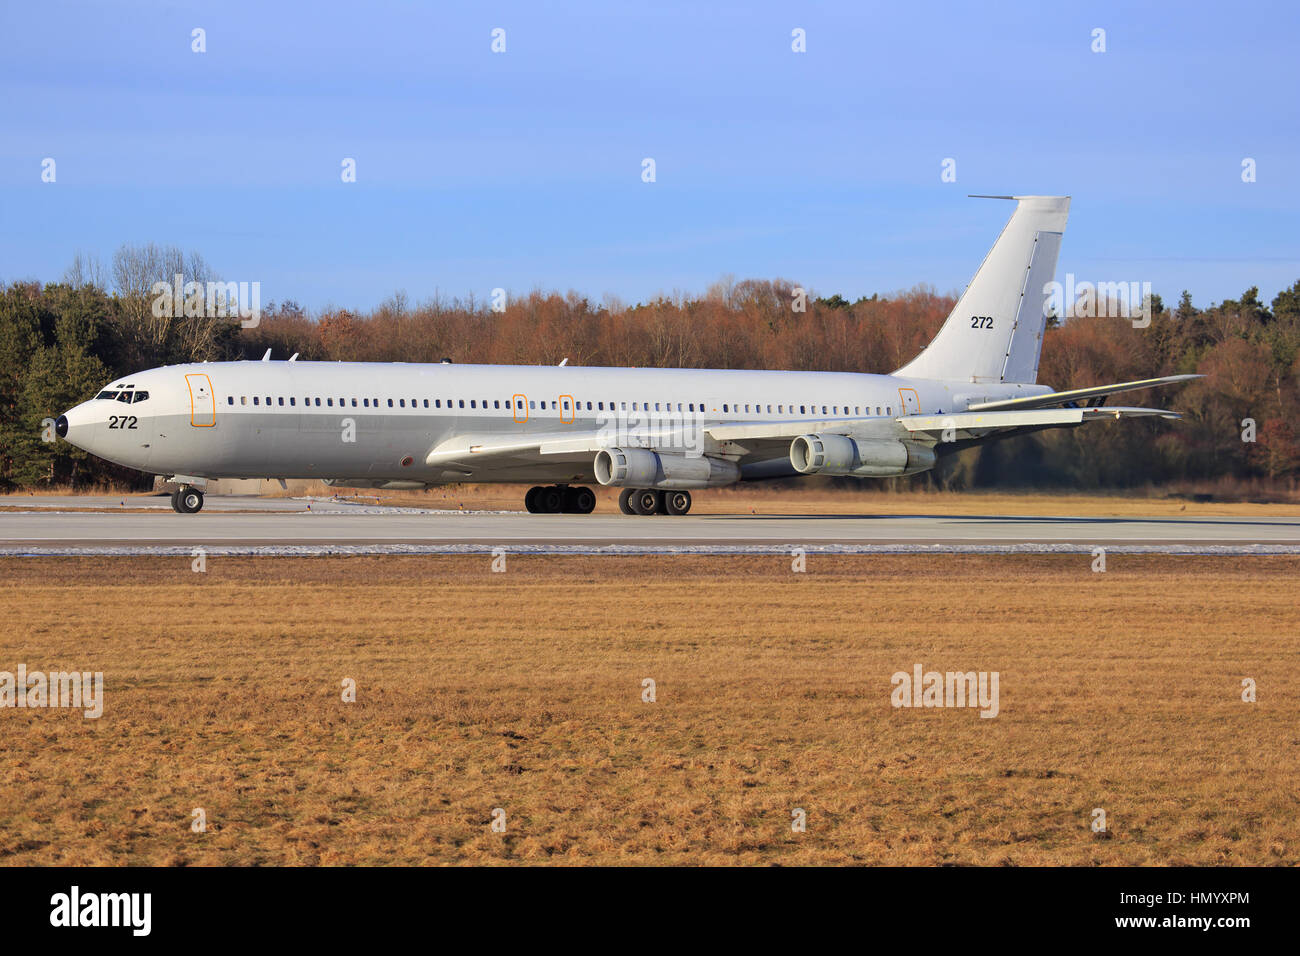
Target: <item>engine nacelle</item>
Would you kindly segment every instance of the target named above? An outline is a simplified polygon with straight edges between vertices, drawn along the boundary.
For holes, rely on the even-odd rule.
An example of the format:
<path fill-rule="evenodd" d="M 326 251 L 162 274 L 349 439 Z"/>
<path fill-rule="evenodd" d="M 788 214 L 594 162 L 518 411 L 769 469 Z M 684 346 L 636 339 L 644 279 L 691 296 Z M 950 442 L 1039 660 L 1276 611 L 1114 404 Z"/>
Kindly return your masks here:
<path fill-rule="evenodd" d="M 791 465 L 801 474 L 821 474 L 830 476 L 889 477 L 913 474 L 933 468 L 937 457 L 931 448 L 917 443 L 885 439 L 852 439 L 845 436 L 824 434 L 812 434 L 797 437 L 792 442 L 790 450 Z"/>
<path fill-rule="evenodd" d="M 702 456 L 694 457 L 672 454 L 663 454 L 645 449 L 631 448 L 608 448 L 597 452 L 594 462 L 594 474 L 600 485 L 648 489 L 690 489 L 732 484 L 740 479 L 740 470 L 736 464 L 728 460 Z"/>

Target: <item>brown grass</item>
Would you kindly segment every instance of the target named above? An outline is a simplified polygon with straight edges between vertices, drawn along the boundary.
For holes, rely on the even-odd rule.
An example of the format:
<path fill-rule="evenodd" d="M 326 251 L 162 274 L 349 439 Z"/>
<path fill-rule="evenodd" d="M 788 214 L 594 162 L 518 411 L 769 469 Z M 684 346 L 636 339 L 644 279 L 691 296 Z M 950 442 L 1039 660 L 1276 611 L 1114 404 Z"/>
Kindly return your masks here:
<path fill-rule="evenodd" d="M 0 562 L 1 668 L 103 670 L 107 684 L 106 714 L 98 722 L 67 711 L 0 710 L 6 761 L 0 800 L 0 860 L 13 864 L 489 863 L 1290 864 L 1300 862 L 1300 718 L 1300 616 L 1294 594 L 1300 559 L 1111 557 L 1106 574 L 1091 574 L 1089 556 L 811 557 L 807 574 L 791 574 L 789 559 L 510 557 L 506 574 L 489 574 L 489 557 L 333 558 L 214 558 L 196 575 L 188 558 L 10 559 Z M 1000 671 L 1001 715 L 988 721 L 970 710 L 891 709 L 890 675 L 920 662 L 928 668 Z M 1111 831 L 1101 838 L 1088 829 L 1092 808 L 1106 809 Z M 1242 677 L 1258 681 L 1259 703 L 1240 701 Z M 358 703 L 340 701 L 342 678 L 358 681 Z M 192 808 L 206 809 L 208 833 L 190 832 Z M 791 833 L 791 809 L 807 810 L 808 832 Z M 505 808 L 507 833 L 490 832 L 490 812 Z M 657 681 L 657 702 L 641 702 L 641 680 Z"/>

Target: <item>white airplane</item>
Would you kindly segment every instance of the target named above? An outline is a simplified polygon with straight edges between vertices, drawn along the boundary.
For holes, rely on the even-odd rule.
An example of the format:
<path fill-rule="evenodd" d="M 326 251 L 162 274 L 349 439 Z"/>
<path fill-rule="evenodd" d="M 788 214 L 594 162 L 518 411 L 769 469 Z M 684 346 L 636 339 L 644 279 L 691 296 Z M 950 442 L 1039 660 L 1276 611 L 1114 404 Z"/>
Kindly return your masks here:
<path fill-rule="evenodd" d="M 1181 375 L 1058 392 L 1036 381 L 1046 317 L 1044 286 L 1053 280 L 1070 197 L 1021 196 L 1012 216 L 937 335 L 919 356 L 892 374 L 773 371 L 317 362 L 240 361 L 159 367 L 120 379 L 56 419 L 56 434 L 102 459 L 167 478 L 175 487 L 171 503 L 180 514 L 200 511 L 207 480 L 222 478 L 316 479 L 347 487 L 410 489 L 455 482 L 536 482 L 524 504 L 533 513 L 590 513 L 597 499 L 585 482 L 623 488 L 619 505 L 625 514 L 686 514 L 694 489 L 802 475 L 881 477 L 908 475 L 931 469 L 940 457 L 974 444 L 1037 430 L 1135 416 L 1180 417 L 1171 411 L 1138 407 L 1101 407 L 1109 395 L 1196 378 Z"/>

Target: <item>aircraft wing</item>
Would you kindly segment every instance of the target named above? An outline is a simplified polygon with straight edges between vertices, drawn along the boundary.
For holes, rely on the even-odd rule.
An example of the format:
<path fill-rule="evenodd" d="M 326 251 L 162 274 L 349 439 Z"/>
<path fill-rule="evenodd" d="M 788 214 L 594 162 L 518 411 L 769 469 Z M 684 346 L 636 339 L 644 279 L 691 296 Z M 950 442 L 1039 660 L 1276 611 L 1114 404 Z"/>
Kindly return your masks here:
<path fill-rule="evenodd" d="M 477 467 L 478 463 L 488 458 L 500 460 L 513 459 L 536 461 L 541 456 L 548 456 L 557 463 L 569 459 L 587 461 L 606 444 L 596 431 L 539 433 L 520 436 L 495 434 L 471 434 L 459 435 L 434 447 L 427 456 L 425 462 L 428 466 L 454 469 L 458 466 Z"/>
<path fill-rule="evenodd" d="M 1056 392 L 1021 398 L 968 405 L 967 412 L 988 411 L 1012 409 L 1031 409 L 1058 406 L 1073 407 L 1077 405 L 1090 406 L 1101 405 L 1106 397 L 1113 394 L 1187 381 L 1202 377 L 1195 374 L 1178 375 Z"/>
<path fill-rule="evenodd" d="M 921 441 L 961 441 L 986 437 L 994 433 L 1072 426 L 1094 421 L 1142 417 L 1157 417 L 1176 420 L 1182 416 L 1164 409 L 1141 407 L 1073 407 L 1069 408 L 1019 408 L 1008 410 L 954 412 L 949 414 L 896 416 L 891 419 L 846 418 L 815 421 L 741 422 L 707 426 L 705 432 L 728 450 L 750 454 L 755 459 L 787 453 L 790 441 L 801 435 L 820 433 L 840 434 L 858 438 L 888 438 L 909 437 Z M 910 435 L 899 434 L 899 425 Z"/>
<path fill-rule="evenodd" d="M 985 437 L 993 432 L 1071 426 L 1093 421 L 1141 417 L 1157 417 L 1176 420 L 1182 417 L 1177 413 L 1162 409 L 1142 407 L 1075 407 L 981 411 L 970 411 L 943 415 L 902 417 L 897 420 L 909 432 L 916 436 L 931 436 L 937 440 L 942 439 L 946 431 L 950 433 L 947 440 L 960 441 Z"/>
<path fill-rule="evenodd" d="M 1181 418 L 1177 413 L 1163 409 L 1139 407 L 1080 407 L 1019 408 L 970 411 L 938 415 L 914 415 L 889 418 L 841 418 L 731 422 L 703 426 L 704 453 L 723 455 L 743 463 L 785 457 L 794 438 L 811 433 L 841 434 L 859 438 L 912 438 L 919 441 L 962 441 L 988 437 L 994 433 L 1073 426 L 1092 421 L 1140 417 Z M 596 452 L 617 443 L 614 437 L 601 430 L 588 430 L 514 435 L 484 433 L 459 435 L 434 447 L 425 458 L 426 466 L 443 468 L 450 473 L 470 473 L 487 465 L 496 470 L 540 462 L 589 466 Z M 629 447 L 663 448 L 656 440 L 631 440 L 624 443 Z M 670 447 L 681 447 L 680 441 L 671 441 Z"/>

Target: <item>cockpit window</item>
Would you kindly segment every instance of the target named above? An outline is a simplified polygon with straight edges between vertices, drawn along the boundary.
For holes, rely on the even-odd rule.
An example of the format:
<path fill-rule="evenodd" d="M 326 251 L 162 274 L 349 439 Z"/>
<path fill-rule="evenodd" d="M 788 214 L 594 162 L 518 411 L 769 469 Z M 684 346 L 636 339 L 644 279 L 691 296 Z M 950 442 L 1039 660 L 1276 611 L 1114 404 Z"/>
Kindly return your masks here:
<path fill-rule="evenodd" d="M 149 392 L 141 390 L 135 392 L 134 403 L 137 404 L 146 400 L 149 398 Z"/>
<path fill-rule="evenodd" d="M 131 403 L 133 392 L 124 390 L 118 396 L 118 400 L 125 403 Z"/>
<path fill-rule="evenodd" d="M 110 390 L 106 390 L 101 392 L 96 396 L 96 400 L 112 400 L 117 398 L 119 393 L 116 391 Z"/>

